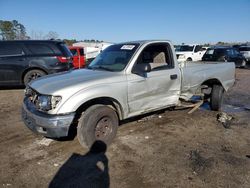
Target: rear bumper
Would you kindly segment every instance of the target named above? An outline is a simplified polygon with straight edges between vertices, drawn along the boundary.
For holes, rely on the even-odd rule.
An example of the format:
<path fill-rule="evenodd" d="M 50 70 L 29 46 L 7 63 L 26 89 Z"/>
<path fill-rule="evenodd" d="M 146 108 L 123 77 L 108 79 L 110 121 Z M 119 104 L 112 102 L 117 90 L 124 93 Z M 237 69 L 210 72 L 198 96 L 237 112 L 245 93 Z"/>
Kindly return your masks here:
<path fill-rule="evenodd" d="M 57 138 L 64 137 L 68 136 L 70 126 L 73 121 L 75 114 L 76 113 L 72 113 L 63 115 L 51 115 L 42 113 L 38 111 L 34 108 L 33 104 L 26 99 L 25 99 L 23 104 L 22 113 L 22 118 L 25 124 L 29 129 L 38 134 L 53 138 Z"/>

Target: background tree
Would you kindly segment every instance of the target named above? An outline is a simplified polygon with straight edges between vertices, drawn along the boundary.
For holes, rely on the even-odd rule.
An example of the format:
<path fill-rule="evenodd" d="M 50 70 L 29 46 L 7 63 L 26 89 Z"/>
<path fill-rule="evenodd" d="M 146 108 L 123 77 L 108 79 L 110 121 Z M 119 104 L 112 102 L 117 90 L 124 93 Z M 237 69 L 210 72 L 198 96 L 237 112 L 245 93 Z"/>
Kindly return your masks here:
<path fill-rule="evenodd" d="M 13 40 L 17 37 L 16 36 L 13 24 L 11 21 L 6 21 L 0 20 L 0 29 L 1 35 L 3 40 Z"/>
<path fill-rule="evenodd" d="M 53 31 L 49 31 L 47 35 L 45 35 L 45 39 L 58 39 L 59 36 L 58 33 L 57 33 Z"/>
<path fill-rule="evenodd" d="M 72 46 L 72 44 L 76 43 L 77 41 L 74 39 L 63 39 L 63 41 L 67 44 L 65 45 Z"/>
<path fill-rule="evenodd" d="M 30 38 L 34 40 L 43 40 L 45 35 L 44 34 L 42 31 L 38 31 L 32 30 L 30 34 Z"/>
<path fill-rule="evenodd" d="M 29 38 L 26 33 L 26 28 L 20 23 L 16 20 L 8 21 L 0 20 L 0 31 L 1 39 L 4 40 L 16 40 L 27 39 Z"/>
<path fill-rule="evenodd" d="M 58 33 L 54 32 L 55 31 L 50 31 L 46 34 L 45 34 L 41 31 L 36 31 L 32 30 L 31 33 L 30 38 L 34 40 L 44 40 L 48 39 L 46 40 L 54 39 L 58 39 L 59 37 Z"/>

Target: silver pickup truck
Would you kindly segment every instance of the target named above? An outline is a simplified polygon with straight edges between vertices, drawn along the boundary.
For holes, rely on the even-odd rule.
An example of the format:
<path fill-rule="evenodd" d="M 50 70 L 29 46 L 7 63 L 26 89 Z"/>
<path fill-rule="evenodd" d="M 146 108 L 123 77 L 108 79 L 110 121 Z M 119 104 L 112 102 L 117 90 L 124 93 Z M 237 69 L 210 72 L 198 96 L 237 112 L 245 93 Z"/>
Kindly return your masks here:
<path fill-rule="evenodd" d="M 68 136 L 71 130 L 75 128 L 80 143 L 85 147 L 90 147 L 95 140 L 101 140 L 108 144 L 114 139 L 120 121 L 132 117 L 158 110 L 179 105 L 181 101 L 188 101 L 195 95 L 203 96 L 204 101 L 209 99 L 211 110 L 219 110 L 221 106 L 224 91 L 227 91 L 235 83 L 235 67 L 234 63 L 217 63 L 213 62 L 179 63 L 177 61 L 174 49 L 170 41 L 156 40 L 149 41 L 138 41 L 116 44 L 107 48 L 100 54 L 96 58 L 86 69 L 74 70 L 68 72 L 45 76 L 30 83 L 25 90 L 25 96 L 23 104 L 22 115 L 23 120 L 28 128 L 35 132 L 48 137 L 56 138 Z"/>

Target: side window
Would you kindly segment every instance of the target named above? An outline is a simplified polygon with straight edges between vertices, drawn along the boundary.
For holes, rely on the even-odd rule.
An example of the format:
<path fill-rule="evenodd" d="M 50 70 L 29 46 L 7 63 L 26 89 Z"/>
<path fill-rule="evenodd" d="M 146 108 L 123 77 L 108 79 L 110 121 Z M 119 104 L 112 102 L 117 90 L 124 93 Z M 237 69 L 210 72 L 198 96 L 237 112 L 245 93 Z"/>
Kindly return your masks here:
<path fill-rule="evenodd" d="M 174 66 L 172 59 L 171 50 L 169 44 L 165 43 L 161 43 L 159 44 L 152 44 L 144 48 L 144 49 L 139 56 L 136 63 L 139 64 L 145 63 L 150 64 L 152 72 L 153 71 L 165 69 L 173 68 Z"/>
<path fill-rule="evenodd" d="M 44 44 L 26 44 L 26 47 L 29 49 L 32 54 L 37 55 L 50 55 L 54 54 L 54 52 L 48 45 Z"/>
<path fill-rule="evenodd" d="M 233 50 L 231 49 L 227 49 L 227 55 L 231 57 L 234 55 Z"/>
<path fill-rule="evenodd" d="M 73 56 L 77 56 L 78 54 L 77 55 L 77 50 L 75 49 L 70 49 L 71 52 Z"/>
<path fill-rule="evenodd" d="M 81 47 L 80 51 L 80 55 L 83 56 L 84 56 L 84 51 Z"/>
<path fill-rule="evenodd" d="M 240 54 L 240 52 L 239 51 L 234 49 L 233 52 L 235 56 L 241 55 Z"/>
<path fill-rule="evenodd" d="M 0 56 L 13 56 L 24 55 L 24 52 L 22 48 L 19 44 L 2 44 L 4 43 L 0 44 Z"/>
<path fill-rule="evenodd" d="M 194 52 L 198 52 L 202 50 L 202 46 L 198 45 L 195 47 L 195 48 Z"/>

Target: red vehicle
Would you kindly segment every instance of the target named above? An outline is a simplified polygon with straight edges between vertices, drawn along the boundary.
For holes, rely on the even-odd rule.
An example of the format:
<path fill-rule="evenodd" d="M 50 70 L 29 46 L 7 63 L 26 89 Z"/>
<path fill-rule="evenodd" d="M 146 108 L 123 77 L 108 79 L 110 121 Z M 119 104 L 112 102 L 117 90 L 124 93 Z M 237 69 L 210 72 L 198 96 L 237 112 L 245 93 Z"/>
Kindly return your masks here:
<path fill-rule="evenodd" d="M 70 50 L 73 55 L 73 62 L 74 68 L 81 68 L 85 67 L 86 63 L 85 60 L 84 49 L 83 47 L 75 46 L 69 46 L 69 48 Z"/>

